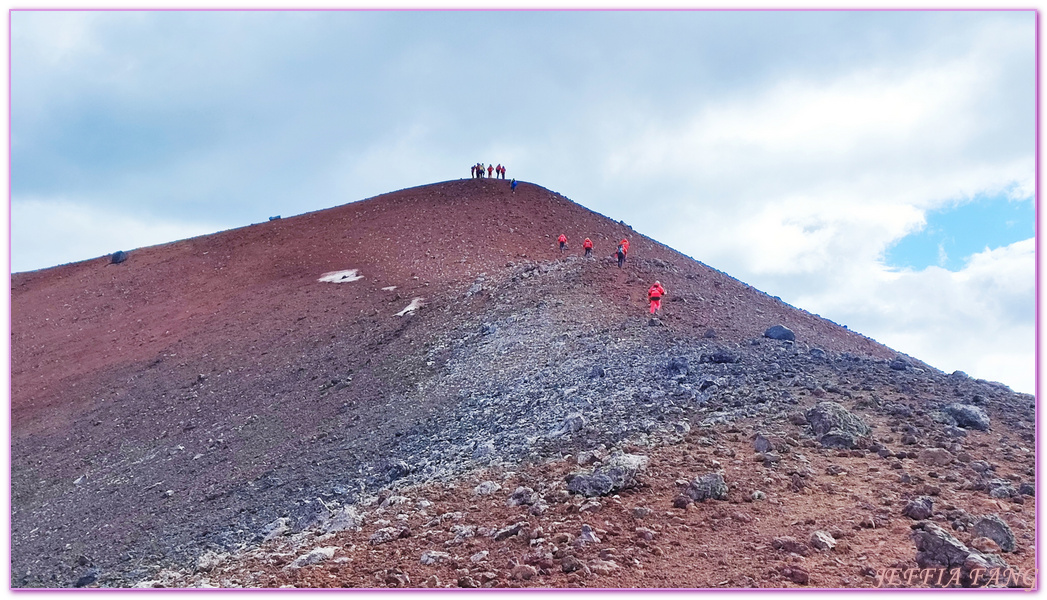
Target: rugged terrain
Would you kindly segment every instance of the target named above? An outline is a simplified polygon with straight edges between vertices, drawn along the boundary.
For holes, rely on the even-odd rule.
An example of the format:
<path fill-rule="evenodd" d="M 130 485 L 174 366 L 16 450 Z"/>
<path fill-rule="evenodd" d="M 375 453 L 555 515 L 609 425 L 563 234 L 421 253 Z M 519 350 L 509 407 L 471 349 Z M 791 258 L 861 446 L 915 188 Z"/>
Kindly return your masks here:
<path fill-rule="evenodd" d="M 320 586 L 850 587 L 884 585 L 884 569 L 955 568 L 969 586 L 972 565 L 1004 562 L 1022 574 L 1035 568 L 1035 399 L 960 373 L 945 374 L 833 323 L 792 307 L 537 185 L 464 179 L 409 189 L 317 212 L 131 252 L 120 265 L 103 258 L 12 276 L 12 586 Z M 646 316 L 645 289 L 658 278 L 669 291 L 658 319 Z M 621 236 L 633 243 L 624 270 L 610 255 Z M 580 258 L 583 237 L 594 239 L 595 258 Z M 786 340 L 764 336 L 776 324 L 789 329 Z M 563 256 L 554 245 L 561 232 L 572 244 Z M 719 476 L 710 498 L 702 486 Z"/>

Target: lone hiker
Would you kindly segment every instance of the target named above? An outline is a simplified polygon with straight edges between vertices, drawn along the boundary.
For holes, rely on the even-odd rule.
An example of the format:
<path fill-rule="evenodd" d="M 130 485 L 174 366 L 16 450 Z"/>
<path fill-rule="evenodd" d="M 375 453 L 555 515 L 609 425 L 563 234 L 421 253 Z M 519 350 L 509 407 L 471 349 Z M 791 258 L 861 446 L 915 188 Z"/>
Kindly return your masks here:
<path fill-rule="evenodd" d="M 617 248 L 616 254 L 618 261 L 618 267 L 621 268 L 626 260 L 626 256 L 628 251 L 629 243 L 627 239 L 623 238 L 619 244 Z"/>
<path fill-rule="evenodd" d="M 665 295 L 665 289 L 658 280 L 648 289 L 648 296 L 650 303 L 650 314 L 654 314 L 659 310 L 661 298 Z"/>
<path fill-rule="evenodd" d="M 513 178 L 510 183 L 511 185 L 511 192 L 514 193 L 517 186 L 517 181 Z"/>
<path fill-rule="evenodd" d="M 585 238 L 583 243 L 584 255 L 586 258 L 591 257 L 593 246 L 593 244 L 590 238 Z"/>
<path fill-rule="evenodd" d="M 567 244 L 567 238 L 565 234 L 561 234 L 558 238 L 560 252 L 562 255 L 564 251 Z"/>

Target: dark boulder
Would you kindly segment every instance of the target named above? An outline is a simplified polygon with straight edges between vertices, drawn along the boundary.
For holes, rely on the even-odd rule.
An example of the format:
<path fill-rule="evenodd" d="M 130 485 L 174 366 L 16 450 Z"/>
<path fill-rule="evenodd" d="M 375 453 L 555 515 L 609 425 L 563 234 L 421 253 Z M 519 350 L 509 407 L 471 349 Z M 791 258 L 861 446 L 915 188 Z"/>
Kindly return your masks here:
<path fill-rule="evenodd" d="M 987 431 L 990 426 L 990 418 L 982 408 L 972 405 L 957 403 L 953 403 L 943 408 L 942 412 L 954 420 L 957 426 L 967 429 L 976 429 L 982 431 Z"/>
<path fill-rule="evenodd" d="M 784 326 L 779 324 L 771 327 L 766 330 L 763 335 L 766 337 L 777 340 L 795 341 L 795 336 L 794 332 Z"/>
<path fill-rule="evenodd" d="M 854 448 L 857 444 L 860 437 L 868 435 L 871 430 L 860 418 L 848 411 L 838 403 L 828 401 L 819 403 L 807 411 L 805 416 L 813 431 L 823 446 L 831 448 Z"/>
<path fill-rule="evenodd" d="M 927 496 L 921 496 L 910 501 L 903 510 L 903 514 L 908 517 L 918 521 L 929 518 L 933 513 L 933 499 Z"/>
<path fill-rule="evenodd" d="M 720 473 L 711 473 L 696 478 L 689 485 L 685 492 L 689 496 L 697 502 L 703 502 L 708 499 L 723 500 L 727 499 L 728 488 L 723 477 Z"/>

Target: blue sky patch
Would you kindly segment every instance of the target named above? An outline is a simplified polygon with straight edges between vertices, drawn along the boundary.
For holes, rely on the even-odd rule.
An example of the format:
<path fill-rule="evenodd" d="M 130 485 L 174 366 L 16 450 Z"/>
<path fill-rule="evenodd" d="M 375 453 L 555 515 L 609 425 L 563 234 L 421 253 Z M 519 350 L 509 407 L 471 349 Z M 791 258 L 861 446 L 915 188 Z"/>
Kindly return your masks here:
<path fill-rule="evenodd" d="M 885 252 L 885 261 L 889 266 L 919 270 L 934 265 L 953 271 L 962 269 L 971 255 L 985 250 L 1002 247 L 1035 236 L 1035 213 L 1033 200 L 1009 201 L 1006 196 L 1002 195 L 989 197 L 978 197 L 974 201 L 927 213 L 927 223 L 923 230 L 906 236 Z"/>

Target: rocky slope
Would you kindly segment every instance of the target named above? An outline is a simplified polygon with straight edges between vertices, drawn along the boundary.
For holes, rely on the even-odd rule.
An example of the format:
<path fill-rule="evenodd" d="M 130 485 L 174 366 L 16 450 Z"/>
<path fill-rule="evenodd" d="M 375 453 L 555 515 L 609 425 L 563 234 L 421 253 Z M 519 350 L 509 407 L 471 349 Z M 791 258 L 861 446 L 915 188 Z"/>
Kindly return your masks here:
<path fill-rule="evenodd" d="M 871 586 L 877 569 L 930 567 L 938 561 L 970 575 L 971 561 L 1003 560 L 1022 571 L 1034 567 L 1034 442 L 1034 401 L 999 385 L 937 371 L 849 330 L 781 302 L 536 185 L 466 179 L 414 188 L 314 213 L 131 252 L 121 265 L 101 259 L 12 276 L 12 586 L 589 586 L 594 587 Z M 646 316 L 645 289 L 658 278 L 669 291 L 658 320 Z M 985 542 L 987 530 L 1009 543 L 991 517 L 1000 517 L 1015 544 L 1008 553 Z M 621 236 L 633 242 L 624 270 L 608 256 Z M 596 258 L 580 258 L 583 237 L 595 240 Z M 777 324 L 789 328 L 793 340 L 764 337 Z M 573 245 L 564 256 L 554 246 L 561 231 Z"/>

